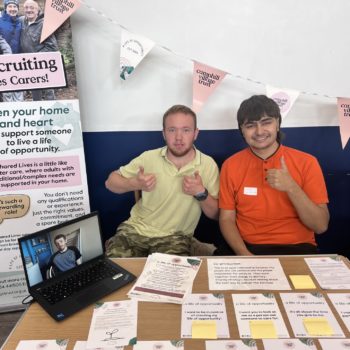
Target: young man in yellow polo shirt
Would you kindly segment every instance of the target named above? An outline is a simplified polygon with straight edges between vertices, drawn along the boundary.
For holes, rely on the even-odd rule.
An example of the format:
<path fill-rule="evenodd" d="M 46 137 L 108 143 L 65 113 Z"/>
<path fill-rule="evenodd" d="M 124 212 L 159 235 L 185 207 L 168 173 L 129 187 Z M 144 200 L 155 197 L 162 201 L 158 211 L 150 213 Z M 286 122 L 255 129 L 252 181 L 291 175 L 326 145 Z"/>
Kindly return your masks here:
<path fill-rule="evenodd" d="M 219 172 L 215 161 L 195 148 L 194 143 L 199 133 L 196 120 L 196 114 L 188 107 L 181 105 L 175 105 L 166 111 L 163 117 L 163 136 L 166 143 L 165 147 L 144 152 L 128 164 L 111 173 L 106 182 L 106 186 L 110 191 L 121 194 L 130 191 L 142 191 L 141 199 L 133 206 L 128 220 L 120 224 L 115 235 L 106 242 L 106 252 L 109 257 L 117 257 L 147 256 L 154 252 L 182 255 L 190 255 L 191 240 L 202 211 L 210 218 L 217 219 L 218 215 Z"/>
<path fill-rule="evenodd" d="M 239 255 L 268 254 L 308 254 L 317 253 L 314 233 L 322 233 L 328 229 L 329 215 L 327 206 L 328 198 L 322 171 L 315 157 L 309 154 L 281 145 L 281 134 L 280 130 L 281 118 L 279 107 L 273 100 L 263 95 L 257 95 L 243 101 L 237 113 L 237 118 L 240 131 L 249 147 L 233 155 L 224 162 L 220 176 L 220 194 L 219 199 L 220 215 L 219 222 L 222 233 L 226 241 L 235 254 Z M 227 255 L 229 251 L 224 251 L 219 254 Z"/>

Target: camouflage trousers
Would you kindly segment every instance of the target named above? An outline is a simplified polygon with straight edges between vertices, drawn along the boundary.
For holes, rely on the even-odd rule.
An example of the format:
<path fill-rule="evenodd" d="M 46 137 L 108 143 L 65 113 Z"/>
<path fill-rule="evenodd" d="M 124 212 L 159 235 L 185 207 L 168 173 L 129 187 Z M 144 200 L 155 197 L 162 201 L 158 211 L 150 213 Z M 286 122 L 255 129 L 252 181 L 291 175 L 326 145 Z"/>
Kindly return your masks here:
<path fill-rule="evenodd" d="M 190 255 L 191 243 L 192 237 L 180 232 L 176 232 L 168 236 L 151 238 L 136 233 L 133 227 L 127 224 L 123 223 L 119 225 L 119 226 L 115 235 L 106 241 L 106 255 L 109 257 L 117 257 L 121 258 L 130 257 L 147 257 L 148 255 L 156 252 L 161 253 L 188 256 Z"/>

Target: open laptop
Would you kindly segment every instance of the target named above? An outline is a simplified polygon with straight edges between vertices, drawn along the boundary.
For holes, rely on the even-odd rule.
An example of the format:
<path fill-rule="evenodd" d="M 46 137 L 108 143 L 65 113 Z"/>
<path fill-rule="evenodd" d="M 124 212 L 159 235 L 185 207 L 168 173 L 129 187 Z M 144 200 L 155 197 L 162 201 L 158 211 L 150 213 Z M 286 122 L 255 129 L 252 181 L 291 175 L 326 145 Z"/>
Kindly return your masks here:
<path fill-rule="evenodd" d="M 55 320 L 60 321 L 81 309 L 134 280 L 136 277 L 109 259 L 104 254 L 104 247 L 101 232 L 98 212 L 94 212 L 22 237 L 18 240 L 28 289 L 30 294 Z"/>

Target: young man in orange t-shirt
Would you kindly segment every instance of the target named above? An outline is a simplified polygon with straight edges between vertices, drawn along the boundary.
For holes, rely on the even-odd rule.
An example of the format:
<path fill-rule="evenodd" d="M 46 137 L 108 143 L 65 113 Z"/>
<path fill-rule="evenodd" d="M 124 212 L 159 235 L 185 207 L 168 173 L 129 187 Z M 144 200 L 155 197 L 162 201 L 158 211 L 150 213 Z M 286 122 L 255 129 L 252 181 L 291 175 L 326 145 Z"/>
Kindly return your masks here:
<path fill-rule="evenodd" d="M 273 254 L 307 254 L 318 253 L 314 233 L 323 233 L 328 229 L 329 215 L 327 206 L 328 200 L 327 192 L 322 172 L 317 160 L 309 154 L 281 145 L 281 115 L 278 105 L 271 99 L 264 95 L 256 95 L 242 102 L 237 114 L 239 128 L 245 140 L 249 147 L 233 155 L 225 161 L 221 170 L 220 181 L 220 194 L 219 198 L 220 216 L 219 220 L 222 233 L 230 248 L 238 255 Z"/>

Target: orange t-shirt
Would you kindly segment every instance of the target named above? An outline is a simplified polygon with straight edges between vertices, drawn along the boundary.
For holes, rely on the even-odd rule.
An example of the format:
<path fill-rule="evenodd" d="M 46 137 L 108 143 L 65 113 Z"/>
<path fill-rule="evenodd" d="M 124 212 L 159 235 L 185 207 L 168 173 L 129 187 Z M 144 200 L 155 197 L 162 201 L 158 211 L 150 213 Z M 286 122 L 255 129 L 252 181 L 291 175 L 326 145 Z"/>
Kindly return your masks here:
<path fill-rule="evenodd" d="M 314 203 L 319 204 L 328 203 L 328 196 L 322 171 L 316 158 L 309 154 L 281 145 L 274 155 L 265 160 L 258 157 L 248 148 L 235 154 L 226 160 L 221 168 L 220 183 L 219 208 L 236 211 L 236 223 L 243 240 L 252 244 L 287 244 L 310 243 L 316 245 L 314 233 L 301 222 L 294 207 L 285 192 L 271 188 L 265 179 L 267 170 L 273 168 L 281 168 L 280 158 L 284 156 L 287 168 L 292 177 Z"/>

